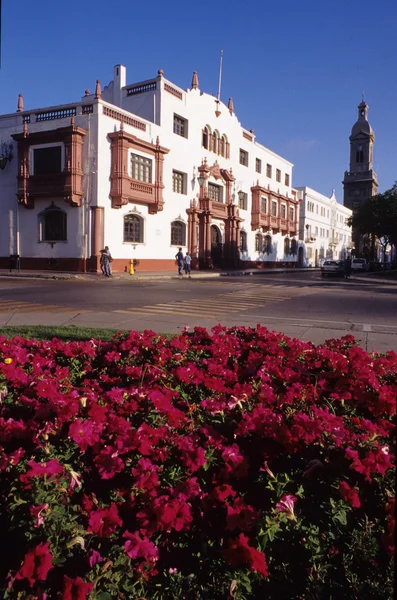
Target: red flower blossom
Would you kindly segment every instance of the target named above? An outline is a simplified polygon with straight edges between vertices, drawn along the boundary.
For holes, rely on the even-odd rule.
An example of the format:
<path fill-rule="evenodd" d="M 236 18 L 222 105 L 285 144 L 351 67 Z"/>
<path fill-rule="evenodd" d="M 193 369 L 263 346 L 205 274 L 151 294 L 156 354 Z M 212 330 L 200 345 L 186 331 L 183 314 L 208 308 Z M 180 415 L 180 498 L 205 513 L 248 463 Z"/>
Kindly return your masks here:
<path fill-rule="evenodd" d="M 94 589 L 94 584 L 85 582 L 81 577 L 77 577 L 73 580 L 66 575 L 64 577 L 64 588 L 62 596 L 62 600 L 86 600 L 88 594 Z"/>
<path fill-rule="evenodd" d="M 27 465 L 29 470 L 24 474 L 20 474 L 20 479 L 23 483 L 27 482 L 34 477 L 51 477 L 59 474 L 64 471 L 64 467 L 58 463 L 58 459 L 52 459 L 47 462 L 38 463 L 32 460 L 28 461 Z"/>
<path fill-rule="evenodd" d="M 360 508 L 361 504 L 358 493 L 355 489 L 350 487 L 348 483 L 342 480 L 339 485 L 339 492 L 342 498 L 354 508 Z"/>
<path fill-rule="evenodd" d="M 88 531 L 100 537 L 107 537 L 116 530 L 117 527 L 121 527 L 123 523 L 118 513 L 117 507 L 115 503 L 111 503 L 109 507 L 105 508 L 100 508 L 96 511 L 92 511 L 89 516 L 89 524 Z"/>
<path fill-rule="evenodd" d="M 146 560 L 157 560 L 159 555 L 157 547 L 145 535 L 140 536 L 138 531 L 131 533 L 127 531 L 122 536 L 127 539 L 124 545 L 124 549 L 127 555 L 132 559 L 143 558 Z"/>
<path fill-rule="evenodd" d="M 248 545 L 249 539 L 244 534 L 240 534 L 238 538 L 228 541 L 227 546 L 223 553 L 228 563 L 234 567 L 248 566 L 253 571 L 257 572 L 266 578 L 268 575 L 268 569 L 265 555 L 256 549 Z"/>
<path fill-rule="evenodd" d="M 37 580 L 45 581 L 47 577 L 48 572 L 53 568 L 52 563 L 52 555 L 49 549 L 50 542 L 42 542 L 33 549 L 28 552 L 25 557 L 22 566 L 16 574 L 15 579 L 22 579 L 26 578 L 29 582 L 32 587 Z"/>

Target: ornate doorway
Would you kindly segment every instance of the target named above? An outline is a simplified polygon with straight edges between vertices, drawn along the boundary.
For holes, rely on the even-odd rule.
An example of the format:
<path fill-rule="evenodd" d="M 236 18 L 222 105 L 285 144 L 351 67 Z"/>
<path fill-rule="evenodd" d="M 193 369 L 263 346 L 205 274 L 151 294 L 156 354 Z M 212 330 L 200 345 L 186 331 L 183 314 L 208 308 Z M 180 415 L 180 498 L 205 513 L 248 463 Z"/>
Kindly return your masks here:
<path fill-rule="evenodd" d="M 219 229 L 216 225 L 211 225 L 211 257 L 212 263 L 214 267 L 222 267 L 222 240 L 221 233 Z"/>

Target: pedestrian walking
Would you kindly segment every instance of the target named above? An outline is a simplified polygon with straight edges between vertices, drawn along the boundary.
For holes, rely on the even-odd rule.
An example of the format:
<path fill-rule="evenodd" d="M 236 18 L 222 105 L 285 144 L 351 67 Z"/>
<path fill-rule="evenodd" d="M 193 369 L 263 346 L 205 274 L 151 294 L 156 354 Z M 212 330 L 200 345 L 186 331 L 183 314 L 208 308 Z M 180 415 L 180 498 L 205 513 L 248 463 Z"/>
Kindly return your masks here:
<path fill-rule="evenodd" d="M 347 257 L 344 262 L 344 273 L 345 279 L 349 279 L 351 275 L 351 261 L 350 257 Z"/>
<path fill-rule="evenodd" d="M 108 246 L 105 246 L 105 251 L 108 256 L 109 266 L 109 276 L 112 276 L 112 267 L 111 263 L 113 262 L 113 259 Z"/>
<path fill-rule="evenodd" d="M 184 264 L 184 258 L 182 250 L 180 247 L 175 257 L 177 263 L 178 269 L 178 275 L 182 276 L 182 271 Z"/>
<path fill-rule="evenodd" d="M 102 272 L 105 277 L 110 277 L 110 261 L 109 259 L 110 253 L 107 252 L 106 249 L 100 250 L 101 254 L 100 259 L 100 264 Z"/>
<path fill-rule="evenodd" d="M 185 274 L 189 276 L 190 279 L 191 277 L 191 257 L 187 251 L 184 261 L 184 266 Z"/>

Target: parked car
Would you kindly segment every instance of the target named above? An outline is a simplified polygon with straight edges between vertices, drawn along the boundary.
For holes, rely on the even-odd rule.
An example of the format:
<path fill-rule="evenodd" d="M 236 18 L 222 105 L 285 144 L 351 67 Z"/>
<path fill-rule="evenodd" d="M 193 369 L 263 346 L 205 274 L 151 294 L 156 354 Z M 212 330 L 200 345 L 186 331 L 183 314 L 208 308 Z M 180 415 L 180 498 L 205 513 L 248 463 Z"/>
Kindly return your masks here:
<path fill-rule="evenodd" d="M 369 264 L 366 259 L 360 258 L 353 258 L 352 261 L 351 268 L 352 272 L 356 271 L 367 272 L 369 269 Z"/>
<path fill-rule="evenodd" d="M 324 277 L 327 275 L 333 275 L 343 277 L 344 275 L 344 261 L 340 260 L 325 260 L 321 268 L 322 276 Z"/>

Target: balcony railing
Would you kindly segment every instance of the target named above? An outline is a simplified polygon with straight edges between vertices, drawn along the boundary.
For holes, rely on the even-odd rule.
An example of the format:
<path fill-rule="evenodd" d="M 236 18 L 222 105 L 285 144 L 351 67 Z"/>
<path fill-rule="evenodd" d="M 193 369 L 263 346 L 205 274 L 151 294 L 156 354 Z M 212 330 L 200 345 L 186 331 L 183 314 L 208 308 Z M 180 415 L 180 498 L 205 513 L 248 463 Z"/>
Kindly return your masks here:
<path fill-rule="evenodd" d="M 32 194 L 38 193 L 47 195 L 53 193 L 57 195 L 59 194 L 63 194 L 65 186 L 65 173 L 57 173 L 59 174 L 30 176 L 28 182 L 29 192 Z"/>

